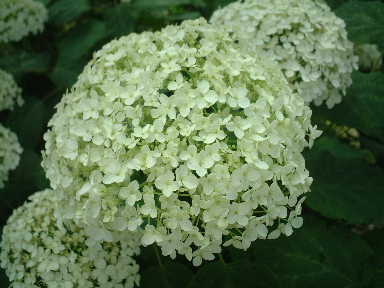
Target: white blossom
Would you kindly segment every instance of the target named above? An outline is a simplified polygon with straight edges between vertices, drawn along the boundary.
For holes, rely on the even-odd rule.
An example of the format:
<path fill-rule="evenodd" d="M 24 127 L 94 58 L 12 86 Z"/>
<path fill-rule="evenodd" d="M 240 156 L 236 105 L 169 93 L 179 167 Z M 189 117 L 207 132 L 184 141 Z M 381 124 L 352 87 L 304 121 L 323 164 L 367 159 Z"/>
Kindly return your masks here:
<path fill-rule="evenodd" d="M 354 54 L 353 45 L 347 38 L 347 34 L 343 20 L 337 17 L 323 1 L 303 0 L 244 0 L 232 3 L 225 7 L 216 11 L 211 18 L 211 23 L 221 26 L 226 27 L 243 51 L 249 51 L 260 50 L 265 56 L 277 62 L 294 90 L 300 94 L 306 103 L 312 103 L 319 105 L 325 102 L 329 109 L 341 102 L 346 90 L 352 83 L 351 76 L 352 71 L 357 68 L 357 58 Z"/>
<path fill-rule="evenodd" d="M 11 283 L 11 287 L 98 287 L 131 287 L 138 286 L 140 280 L 139 267 L 133 257 L 139 253 L 140 236 L 138 232 L 112 232 L 93 226 L 80 227 L 71 221 L 58 222 L 54 216 L 58 198 L 54 190 L 46 190 L 35 193 L 25 204 L 14 211 L 3 230 L 1 245 L 0 262 L 1 266 L 5 271 Z"/>
<path fill-rule="evenodd" d="M 15 169 L 18 165 L 20 160 L 20 156 L 23 150 L 20 145 L 16 134 L 11 131 L 0 124 L 0 188 L 4 188 L 4 184 L 8 179 L 8 175 L 10 171 Z"/>
<path fill-rule="evenodd" d="M 21 96 L 22 92 L 21 88 L 18 86 L 14 79 L 12 75 L 0 69 L 0 88 L 1 86 L 0 93 L 0 111 L 9 109 L 12 110 L 16 103 L 19 107 L 23 104 L 23 100 Z"/>
<path fill-rule="evenodd" d="M 47 10 L 43 4 L 37 1 L 31 0 L 0 0 L 0 43 L 3 42 L 19 41 L 20 40 L 29 34 L 36 34 L 43 31 L 44 25 L 48 18 L 48 14 Z"/>
<path fill-rule="evenodd" d="M 233 237 L 241 239 L 246 236 L 250 243 L 255 236 L 248 237 L 255 224 L 252 219 L 257 218 L 257 232 L 265 238 L 277 222 L 284 223 L 302 195 L 308 192 L 311 181 L 301 151 L 312 144 L 319 132 L 310 123 L 311 112 L 300 97 L 293 93 L 278 67 L 254 54 L 243 53 L 238 50 L 228 33 L 199 19 L 185 22 L 178 26 L 168 26 L 161 31 L 130 35 L 111 42 L 95 53 L 92 61 L 85 67 L 73 89 L 64 96 L 49 124 L 50 128 L 45 137 L 46 142 L 43 165 L 52 186 L 63 191 L 58 211 L 62 218 L 70 218 L 112 231 L 119 229 L 134 230 L 141 225 L 144 231 L 142 245 L 158 244 L 164 254 L 173 257 L 179 253 L 198 266 L 204 260 L 212 260 L 224 242 Z M 235 244 L 244 250 L 249 246 L 245 241 L 243 246 Z M 90 216 L 86 207 L 95 207 Z M 90 103 L 99 103 L 90 110 Z"/>

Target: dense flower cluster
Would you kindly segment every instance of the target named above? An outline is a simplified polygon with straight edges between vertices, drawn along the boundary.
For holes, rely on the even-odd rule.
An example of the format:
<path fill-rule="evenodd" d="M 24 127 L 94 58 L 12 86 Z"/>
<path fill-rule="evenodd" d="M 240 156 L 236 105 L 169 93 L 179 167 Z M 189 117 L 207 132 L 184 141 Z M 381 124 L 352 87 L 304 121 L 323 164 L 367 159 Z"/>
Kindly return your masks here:
<path fill-rule="evenodd" d="M 351 72 L 357 68 L 357 58 L 353 53 L 353 44 L 348 40 L 344 22 L 334 14 L 323 1 L 303 0 L 246 0 L 233 3 L 215 12 L 211 18 L 211 22 L 220 26 L 225 26 L 231 33 L 242 49 L 247 50 L 261 49 L 266 53 L 266 57 L 273 59 L 277 62 L 294 89 L 299 92 L 307 103 L 313 102 L 316 106 L 326 101 L 327 106 L 331 108 L 341 101 L 346 89 L 351 83 Z"/>
<path fill-rule="evenodd" d="M 377 45 L 371 44 L 359 44 L 361 45 L 356 45 L 356 47 L 355 51 L 359 58 L 359 68 L 363 71 L 379 71 L 382 65 L 383 59 L 381 52 L 379 50 Z"/>
<path fill-rule="evenodd" d="M 30 202 L 26 203 L 14 211 L 3 231 L 0 259 L 2 268 L 4 268 L 11 282 L 11 287 L 15 288 L 34 287 L 56 287 L 69 288 L 76 287 L 93 288 L 97 287 L 108 288 L 124 288 L 133 287 L 138 284 L 140 277 L 138 273 L 139 268 L 132 256 L 139 254 L 140 239 L 138 234 L 130 232 L 116 232 L 112 233 L 98 230 L 91 227 L 83 229 L 71 222 L 57 223 L 54 214 L 56 196 L 54 190 L 45 190 L 34 194 L 29 198 Z"/>
<path fill-rule="evenodd" d="M 16 103 L 18 105 L 23 105 L 23 100 L 21 96 L 22 91 L 15 81 L 12 75 L 0 69 L 0 88 L 1 86 L 0 93 L 0 111 L 8 109 L 13 109 Z"/>
<path fill-rule="evenodd" d="M 135 34 L 112 41 L 95 54 L 93 60 L 88 64 L 71 91 L 64 96 L 49 124 L 51 128 L 45 135 L 46 144 L 43 165 L 53 187 L 63 189 L 60 215 L 64 218 L 72 218 L 89 223 L 101 223 L 110 230 L 135 230 L 142 225 L 145 230 L 142 241 L 145 246 L 156 242 L 161 248 L 163 254 L 175 257 L 177 253 L 184 255 L 198 265 L 205 259 L 213 259 L 223 242 L 246 249 L 255 239 L 276 238 L 282 233 L 290 236 L 293 228 L 300 227 L 302 220 L 299 216 L 304 193 L 308 192 L 312 180 L 309 176 L 301 153 L 320 133 L 310 124 L 311 111 L 297 95 L 293 94 L 280 70 L 272 63 L 266 62 L 255 55 L 240 53 L 227 33 L 200 20 L 185 22 L 179 26 L 169 26 L 160 32 Z"/>
<path fill-rule="evenodd" d="M 8 175 L 10 171 L 15 169 L 18 165 L 20 160 L 20 154 L 22 153 L 22 149 L 18 141 L 16 134 L 15 134 L 7 128 L 3 127 L 0 123 L 0 188 L 4 188 L 4 182 L 8 180 Z"/>
<path fill-rule="evenodd" d="M 31 0 L 0 0 L 0 42 L 5 42 L 18 41 L 30 33 L 36 34 L 42 31 L 44 27 L 44 22 L 47 20 L 48 16 L 47 10 L 43 4 L 37 1 Z"/>

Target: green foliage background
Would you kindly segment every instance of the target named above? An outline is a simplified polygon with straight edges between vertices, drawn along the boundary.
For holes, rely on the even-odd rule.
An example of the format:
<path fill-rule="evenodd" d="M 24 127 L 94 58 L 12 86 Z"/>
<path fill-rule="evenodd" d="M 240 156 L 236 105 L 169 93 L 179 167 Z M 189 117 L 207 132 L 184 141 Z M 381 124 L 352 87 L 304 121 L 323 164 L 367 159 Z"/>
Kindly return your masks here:
<path fill-rule="evenodd" d="M 384 288 L 384 105 L 384 68 L 380 71 L 369 73 L 355 72 L 353 78 L 354 82 L 343 102 L 331 110 L 314 107 L 314 120 L 324 132 L 312 150 L 306 152 L 307 165 L 314 180 L 304 211 L 304 226 L 291 236 L 275 240 L 257 240 L 247 252 L 234 249 L 225 249 L 220 259 L 195 268 L 183 259 L 171 260 L 156 253 L 155 247 L 146 247 L 138 260 L 141 267 L 142 287 L 200 287 L 264 287 L 272 288 L 315 287 Z M 111 0 L 39 0 L 49 8 L 49 19 L 44 33 L 33 37 L 28 37 L 17 43 L 2 45 L 0 51 L 0 68 L 12 73 L 22 88 L 26 103 L 15 111 L 0 114 L 0 121 L 17 133 L 24 150 L 19 168 L 12 172 L 5 188 L 0 191 L 0 228 L 4 225 L 12 210 L 22 204 L 29 195 L 49 186 L 40 164 L 44 142 L 42 137 L 55 106 L 66 89 L 70 88 L 94 51 L 112 39 L 129 33 L 147 30 L 157 30 L 168 24 L 202 16 L 208 18 L 215 9 L 234 0 L 134 0 L 126 4 Z M 384 2 L 357 0 L 327 0 L 336 13 L 345 20 L 350 39 L 356 43 L 366 43 L 377 44 L 384 53 Z M 350 140 L 335 133 L 335 125 L 353 127 L 359 131 L 359 149 L 350 144 Z M 0 287 L 8 287 L 6 276 L 0 270 Z"/>

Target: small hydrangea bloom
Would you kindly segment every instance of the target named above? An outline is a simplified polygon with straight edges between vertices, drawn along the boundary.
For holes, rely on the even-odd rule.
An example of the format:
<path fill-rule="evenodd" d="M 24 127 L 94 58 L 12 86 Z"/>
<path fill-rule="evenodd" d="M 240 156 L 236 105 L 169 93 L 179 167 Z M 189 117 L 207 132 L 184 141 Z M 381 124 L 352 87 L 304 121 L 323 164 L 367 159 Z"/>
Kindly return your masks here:
<path fill-rule="evenodd" d="M 169 26 L 159 32 L 134 34 L 112 41 L 95 54 L 93 59 L 85 68 L 74 87 L 63 98 L 49 124 L 50 129 L 45 136 L 46 144 L 43 156 L 43 166 L 52 186 L 63 190 L 60 215 L 88 223 L 98 223 L 107 229 L 134 230 L 141 226 L 145 230 L 141 241 L 145 245 L 156 243 L 161 247 L 163 255 L 174 257 L 178 254 L 184 255 L 197 266 L 204 260 L 212 260 L 225 241 L 247 250 L 252 240 L 268 238 L 268 232 L 277 229 L 277 222 L 284 228 L 289 216 L 299 206 L 312 181 L 305 166 L 302 150 L 310 145 L 319 133 L 310 123 L 311 111 L 300 97 L 293 93 L 278 67 L 255 55 L 240 53 L 228 33 L 200 20 L 183 22 L 180 26 Z M 88 207 L 92 207 L 94 213 L 90 216 Z"/>
<path fill-rule="evenodd" d="M 22 149 L 20 145 L 17 137 L 15 133 L 4 127 L 0 123 L 0 188 L 4 188 L 4 184 L 8 179 L 8 175 L 10 171 L 15 169 L 18 165 L 20 160 L 20 154 L 22 153 Z"/>
<path fill-rule="evenodd" d="M 11 287 L 17 288 L 26 287 L 55 287 L 70 288 L 78 287 L 93 288 L 97 287 L 108 288 L 130 288 L 139 284 L 140 276 L 138 272 L 139 267 L 133 257 L 139 253 L 140 236 L 136 233 L 128 232 L 109 232 L 93 227 L 82 228 L 69 221 L 61 223 L 56 221 L 54 214 L 54 208 L 57 200 L 55 190 L 45 190 L 35 193 L 25 204 L 14 211 L 3 230 L 0 259 L 2 267 L 5 271 L 11 283 Z"/>
<path fill-rule="evenodd" d="M 20 40 L 29 34 L 36 34 L 43 31 L 44 25 L 48 17 L 48 13 L 47 10 L 43 4 L 37 1 L 31 0 L 0 0 L 0 42 L 7 42 L 18 41 Z"/>
<path fill-rule="evenodd" d="M 15 81 L 12 75 L 0 69 L 0 111 L 9 109 L 11 110 L 14 108 L 15 104 L 19 105 L 19 106 L 23 104 L 23 100 L 21 95 L 22 91 Z"/>
<path fill-rule="evenodd" d="M 353 44 L 347 38 L 347 34 L 343 20 L 337 17 L 323 1 L 303 0 L 246 0 L 232 3 L 222 9 L 216 11 L 211 18 L 211 23 L 226 27 L 232 34 L 233 38 L 243 50 L 252 50 L 259 49 L 266 53 L 266 57 L 270 58 L 278 63 L 294 90 L 298 92 L 304 99 L 306 103 L 312 103 L 319 105 L 325 102 L 329 109 L 341 102 L 346 90 L 352 83 L 351 76 L 352 71 L 357 68 L 357 58 L 353 53 Z"/>
<path fill-rule="evenodd" d="M 377 45 L 373 44 L 360 44 L 355 46 L 355 53 L 358 55 L 359 59 L 359 66 L 360 70 L 369 72 L 372 71 L 378 71 L 380 70 L 382 65 L 383 59 L 381 52 L 379 50 Z"/>

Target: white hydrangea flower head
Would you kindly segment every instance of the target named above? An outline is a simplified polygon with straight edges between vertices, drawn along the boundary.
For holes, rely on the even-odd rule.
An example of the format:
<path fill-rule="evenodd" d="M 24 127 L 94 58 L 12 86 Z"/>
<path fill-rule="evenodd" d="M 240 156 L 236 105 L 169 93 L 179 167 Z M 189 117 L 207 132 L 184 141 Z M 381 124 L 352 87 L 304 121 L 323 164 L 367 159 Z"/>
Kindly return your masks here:
<path fill-rule="evenodd" d="M 139 254 L 140 237 L 138 233 L 126 232 L 110 232 L 90 227 L 82 228 L 69 221 L 63 223 L 57 222 L 54 213 L 57 199 L 55 191 L 49 189 L 33 194 L 26 203 L 14 211 L 3 230 L 0 259 L 1 266 L 5 271 L 13 288 L 31 287 L 56 287 L 69 288 L 76 287 L 93 288 L 97 287 L 108 288 L 128 288 L 138 286 L 140 278 L 139 267 L 134 259 L 135 255 Z"/>
<path fill-rule="evenodd" d="M 44 28 L 44 24 L 48 18 L 48 14 L 47 10 L 43 4 L 37 1 L 31 0 L 0 0 L 0 42 L 7 42 L 18 41 L 20 40 L 29 34 L 36 34 L 42 32 Z"/>
<path fill-rule="evenodd" d="M 231 32 L 234 39 L 243 50 L 252 50 L 259 49 L 266 53 L 266 57 L 270 58 L 278 63 L 294 90 L 300 93 L 307 104 L 311 102 L 320 106 L 324 101 L 329 108 L 342 101 L 342 97 L 352 82 L 351 77 L 352 70 L 357 69 L 358 58 L 354 56 L 353 45 L 348 39 L 344 21 L 336 16 L 322 0 L 245 0 L 232 3 L 214 13 L 211 18 L 211 23 L 225 27 Z"/>
<path fill-rule="evenodd" d="M 360 44 L 355 46 L 355 53 L 358 55 L 359 59 L 359 68 L 363 71 L 379 71 L 382 65 L 383 59 L 381 52 L 379 50 L 377 45 L 373 44 Z"/>
<path fill-rule="evenodd" d="M 302 150 L 311 144 L 319 133 L 310 123 L 311 111 L 300 97 L 293 93 L 278 67 L 254 54 L 240 53 L 228 33 L 209 24 L 203 19 L 183 22 L 180 26 L 169 26 L 156 33 L 148 32 L 126 36 L 105 45 L 85 68 L 72 90 L 64 96 L 49 124 L 50 130 L 45 134 L 46 145 L 43 154 L 43 166 L 52 186 L 63 190 L 60 215 L 64 218 L 74 218 L 80 222 L 97 223 L 110 230 L 135 230 L 139 227 L 145 229 L 141 243 L 149 245 L 155 242 L 161 247 L 163 255 L 184 255 L 197 266 L 204 260 L 212 260 L 225 241 L 245 249 L 256 239 L 268 237 L 268 233 L 281 227 L 292 226 L 287 219 L 296 219 L 303 195 L 308 191 L 312 180 L 306 171 Z"/>
<path fill-rule="evenodd" d="M 9 172 L 15 169 L 18 165 L 20 160 L 20 156 L 23 150 L 20 145 L 18 140 L 17 135 L 7 128 L 0 124 L 0 188 L 4 188 L 4 183 L 8 180 L 8 176 Z"/>
<path fill-rule="evenodd" d="M 15 81 L 12 75 L 0 69 L 0 111 L 10 109 L 12 110 L 16 103 L 19 107 L 23 104 L 23 100 L 21 95 L 22 91 Z"/>

